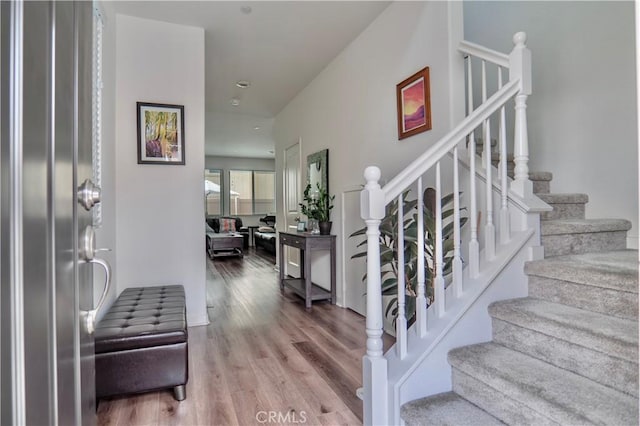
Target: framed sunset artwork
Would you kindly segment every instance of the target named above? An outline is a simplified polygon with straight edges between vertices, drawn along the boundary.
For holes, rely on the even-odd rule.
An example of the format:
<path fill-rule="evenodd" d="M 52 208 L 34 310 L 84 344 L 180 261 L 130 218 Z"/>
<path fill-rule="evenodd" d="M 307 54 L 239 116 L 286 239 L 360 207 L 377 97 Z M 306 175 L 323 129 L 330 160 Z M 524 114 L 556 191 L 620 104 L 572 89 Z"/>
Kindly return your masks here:
<path fill-rule="evenodd" d="M 398 138 L 402 139 L 431 129 L 430 91 L 429 76 L 429 68 L 428 66 L 396 85 L 397 99 L 398 129 Z"/>

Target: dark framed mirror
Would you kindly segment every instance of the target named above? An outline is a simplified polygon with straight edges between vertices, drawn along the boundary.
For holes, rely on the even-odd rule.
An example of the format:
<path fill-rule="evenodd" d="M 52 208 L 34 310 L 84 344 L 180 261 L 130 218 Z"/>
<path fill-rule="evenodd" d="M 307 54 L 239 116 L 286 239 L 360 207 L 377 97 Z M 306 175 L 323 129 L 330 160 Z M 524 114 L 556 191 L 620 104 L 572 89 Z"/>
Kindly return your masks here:
<path fill-rule="evenodd" d="M 328 183 L 328 149 L 326 149 L 307 156 L 307 183 L 311 185 L 312 190 L 316 190 L 316 185 L 319 184 L 321 188 L 324 188 L 327 193 L 329 192 Z"/>

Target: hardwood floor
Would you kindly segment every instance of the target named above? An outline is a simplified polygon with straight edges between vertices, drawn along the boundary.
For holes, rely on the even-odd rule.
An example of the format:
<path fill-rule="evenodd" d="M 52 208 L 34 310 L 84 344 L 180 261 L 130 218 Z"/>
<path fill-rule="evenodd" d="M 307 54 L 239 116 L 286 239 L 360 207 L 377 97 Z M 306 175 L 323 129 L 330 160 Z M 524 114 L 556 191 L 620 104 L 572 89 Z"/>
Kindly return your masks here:
<path fill-rule="evenodd" d="M 361 424 L 362 403 L 354 394 L 361 385 L 361 359 L 365 351 L 365 319 L 351 311 L 322 302 L 314 304 L 311 312 L 304 310 L 303 300 L 285 290 L 285 295 L 280 293 L 272 257 L 251 249 L 244 259 L 232 258 L 207 259 L 207 300 L 210 325 L 189 328 L 189 381 L 187 387 L 187 399 L 181 402 L 174 401 L 170 390 L 119 398 L 100 400 L 97 412 L 99 425 L 258 425 L 270 424 L 351 425 Z M 391 345 L 391 337 L 385 340 L 385 349 Z"/>

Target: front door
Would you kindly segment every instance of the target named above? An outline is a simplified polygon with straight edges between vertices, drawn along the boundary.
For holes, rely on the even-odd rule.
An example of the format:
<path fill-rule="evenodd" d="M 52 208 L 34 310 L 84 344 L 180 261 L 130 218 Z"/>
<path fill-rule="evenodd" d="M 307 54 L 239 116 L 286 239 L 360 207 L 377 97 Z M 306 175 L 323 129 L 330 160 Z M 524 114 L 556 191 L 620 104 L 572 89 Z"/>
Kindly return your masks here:
<path fill-rule="evenodd" d="M 94 350 L 92 337 L 87 328 L 87 314 L 93 307 L 93 264 L 81 259 L 86 253 L 80 241 L 91 222 L 91 212 L 78 204 L 78 187 L 91 176 L 92 74 L 92 2 L 0 2 L 0 273 L 2 277 L 0 304 L 0 340 L 1 350 L 0 375 L 2 379 L 0 424 L 95 424 Z M 98 192 L 93 191 L 90 200 L 96 203 Z"/>

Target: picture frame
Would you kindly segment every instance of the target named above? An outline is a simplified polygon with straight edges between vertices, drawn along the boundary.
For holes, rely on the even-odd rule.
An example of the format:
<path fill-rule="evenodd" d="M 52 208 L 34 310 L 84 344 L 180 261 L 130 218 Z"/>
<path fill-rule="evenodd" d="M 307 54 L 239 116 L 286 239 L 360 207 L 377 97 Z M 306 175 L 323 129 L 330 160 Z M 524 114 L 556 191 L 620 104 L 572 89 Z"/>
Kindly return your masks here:
<path fill-rule="evenodd" d="M 142 102 L 137 102 L 137 150 L 138 164 L 185 165 L 185 142 L 184 119 L 184 105 L 178 105 Z"/>
<path fill-rule="evenodd" d="M 302 232 L 306 231 L 306 222 L 304 221 L 299 221 L 297 224 L 297 230 L 298 232 Z"/>
<path fill-rule="evenodd" d="M 432 129 L 431 115 L 429 67 L 425 67 L 411 76 L 396 85 L 397 105 L 398 133 L 399 140 L 403 139 L 428 130 Z"/>

